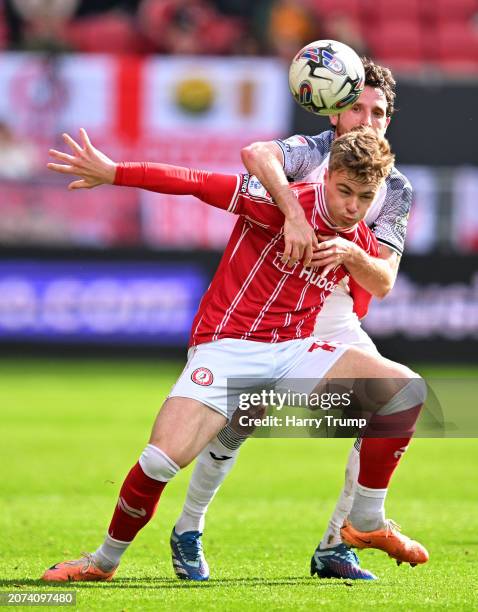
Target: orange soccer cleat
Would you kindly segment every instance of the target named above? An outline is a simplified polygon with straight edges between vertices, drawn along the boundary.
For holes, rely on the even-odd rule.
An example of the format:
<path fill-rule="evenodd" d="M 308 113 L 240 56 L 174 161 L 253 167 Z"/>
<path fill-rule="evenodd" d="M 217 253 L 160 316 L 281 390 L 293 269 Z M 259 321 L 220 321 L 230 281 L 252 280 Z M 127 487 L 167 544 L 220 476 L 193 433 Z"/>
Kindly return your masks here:
<path fill-rule="evenodd" d="M 426 549 L 419 543 L 400 533 L 400 527 L 390 519 L 386 520 L 385 528 L 369 532 L 365 532 L 359 531 L 353 527 L 351 523 L 346 520 L 340 531 L 343 542 L 348 545 L 360 549 L 369 548 L 373 548 L 381 550 L 385 552 L 391 557 L 397 560 L 398 566 L 403 562 L 408 562 L 413 567 L 418 564 L 426 563 L 429 559 L 429 555 Z"/>
<path fill-rule="evenodd" d="M 100 569 L 94 560 L 92 555 L 84 552 L 81 559 L 59 563 L 46 570 L 41 579 L 48 582 L 88 581 L 110 581 L 113 577 L 117 568 L 107 572 Z"/>

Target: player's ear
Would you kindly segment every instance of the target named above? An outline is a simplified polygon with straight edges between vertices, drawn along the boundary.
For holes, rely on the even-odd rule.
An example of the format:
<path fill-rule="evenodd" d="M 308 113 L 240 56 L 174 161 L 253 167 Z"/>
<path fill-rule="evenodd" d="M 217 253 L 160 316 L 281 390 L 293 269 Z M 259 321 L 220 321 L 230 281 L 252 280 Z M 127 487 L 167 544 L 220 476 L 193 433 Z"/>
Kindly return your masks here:
<path fill-rule="evenodd" d="M 338 115 L 330 115 L 329 118 L 330 122 L 332 126 L 336 127 L 338 122 Z"/>
<path fill-rule="evenodd" d="M 329 172 L 328 168 L 326 168 L 323 175 L 323 181 L 325 185 L 327 185 L 329 178 Z"/>

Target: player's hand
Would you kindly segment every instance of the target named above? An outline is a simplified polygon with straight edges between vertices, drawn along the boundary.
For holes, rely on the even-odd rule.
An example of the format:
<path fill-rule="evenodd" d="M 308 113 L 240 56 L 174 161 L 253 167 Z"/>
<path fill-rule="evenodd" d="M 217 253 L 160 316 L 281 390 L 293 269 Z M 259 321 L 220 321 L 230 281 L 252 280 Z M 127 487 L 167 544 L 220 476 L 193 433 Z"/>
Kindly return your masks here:
<path fill-rule="evenodd" d="M 320 275 L 324 277 L 335 267 L 342 264 L 346 265 L 355 254 L 356 245 L 350 241 L 338 236 L 334 237 L 319 235 L 320 244 L 313 254 L 311 261 L 311 266 L 322 268 Z"/>
<path fill-rule="evenodd" d="M 304 216 L 290 218 L 286 218 L 284 225 L 284 236 L 285 246 L 283 255 L 281 259 L 282 263 L 287 263 L 288 267 L 292 267 L 299 261 L 303 259 L 304 267 L 309 266 L 311 261 L 314 250 L 318 248 L 319 244 L 317 238 L 313 229 Z"/>
<path fill-rule="evenodd" d="M 113 184 L 116 172 L 116 164 L 104 154 L 92 145 L 85 129 L 80 128 L 80 144 L 67 134 L 63 133 L 63 138 L 66 144 L 70 147 L 72 154 L 63 153 L 54 149 L 49 149 L 49 155 L 55 159 L 62 163 L 48 163 L 47 166 L 50 170 L 64 174 L 76 175 L 81 179 L 72 181 L 68 186 L 70 190 L 87 188 L 88 189 L 104 184 Z"/>

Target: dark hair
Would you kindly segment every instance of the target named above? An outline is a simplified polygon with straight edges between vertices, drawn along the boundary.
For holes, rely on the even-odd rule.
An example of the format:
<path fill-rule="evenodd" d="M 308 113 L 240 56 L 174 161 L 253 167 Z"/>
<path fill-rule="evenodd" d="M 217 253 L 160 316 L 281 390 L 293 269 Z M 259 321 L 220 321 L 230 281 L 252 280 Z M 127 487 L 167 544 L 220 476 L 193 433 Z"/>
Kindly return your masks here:
<path fill-rule="evenodd" d="M 368 86 L 380 88 L 383 92 L 385 96 L 387 104 L 387 108 L 386 113 L 387 117 L 391 117 L 395 111 L 394 104 L 396 93 L 395 89 L 396 83 L 391 71 L 387 68 L 374 63 L 370 58 L 366 57 L 361 57 L 365 72 L 365 85 Z"/>

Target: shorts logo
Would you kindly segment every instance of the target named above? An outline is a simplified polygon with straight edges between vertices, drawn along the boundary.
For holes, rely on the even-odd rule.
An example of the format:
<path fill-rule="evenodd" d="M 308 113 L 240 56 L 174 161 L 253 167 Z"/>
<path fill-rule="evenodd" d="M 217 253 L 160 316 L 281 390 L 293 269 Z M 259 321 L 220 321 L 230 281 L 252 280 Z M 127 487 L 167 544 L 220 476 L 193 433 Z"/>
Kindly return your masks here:
<path fill-rule="evenodd" d="M 316 350 L 317 349 L 321 349 L 325 351 L 331 352 L 335 351 L 337 347 L 327 342 L 323 341 L 317 341 L 319 342 L 315 342 L 309 347 L 308 352 L 312 352 Z"/>
<path fill-rule="evenodd" d="M 207 386 L 211 385 L 214 379 L 212 372 L 209 369 L 202 367 L 195 369 L 191 376 L 191 380 L 195 383 L 201 386 Z"/>

